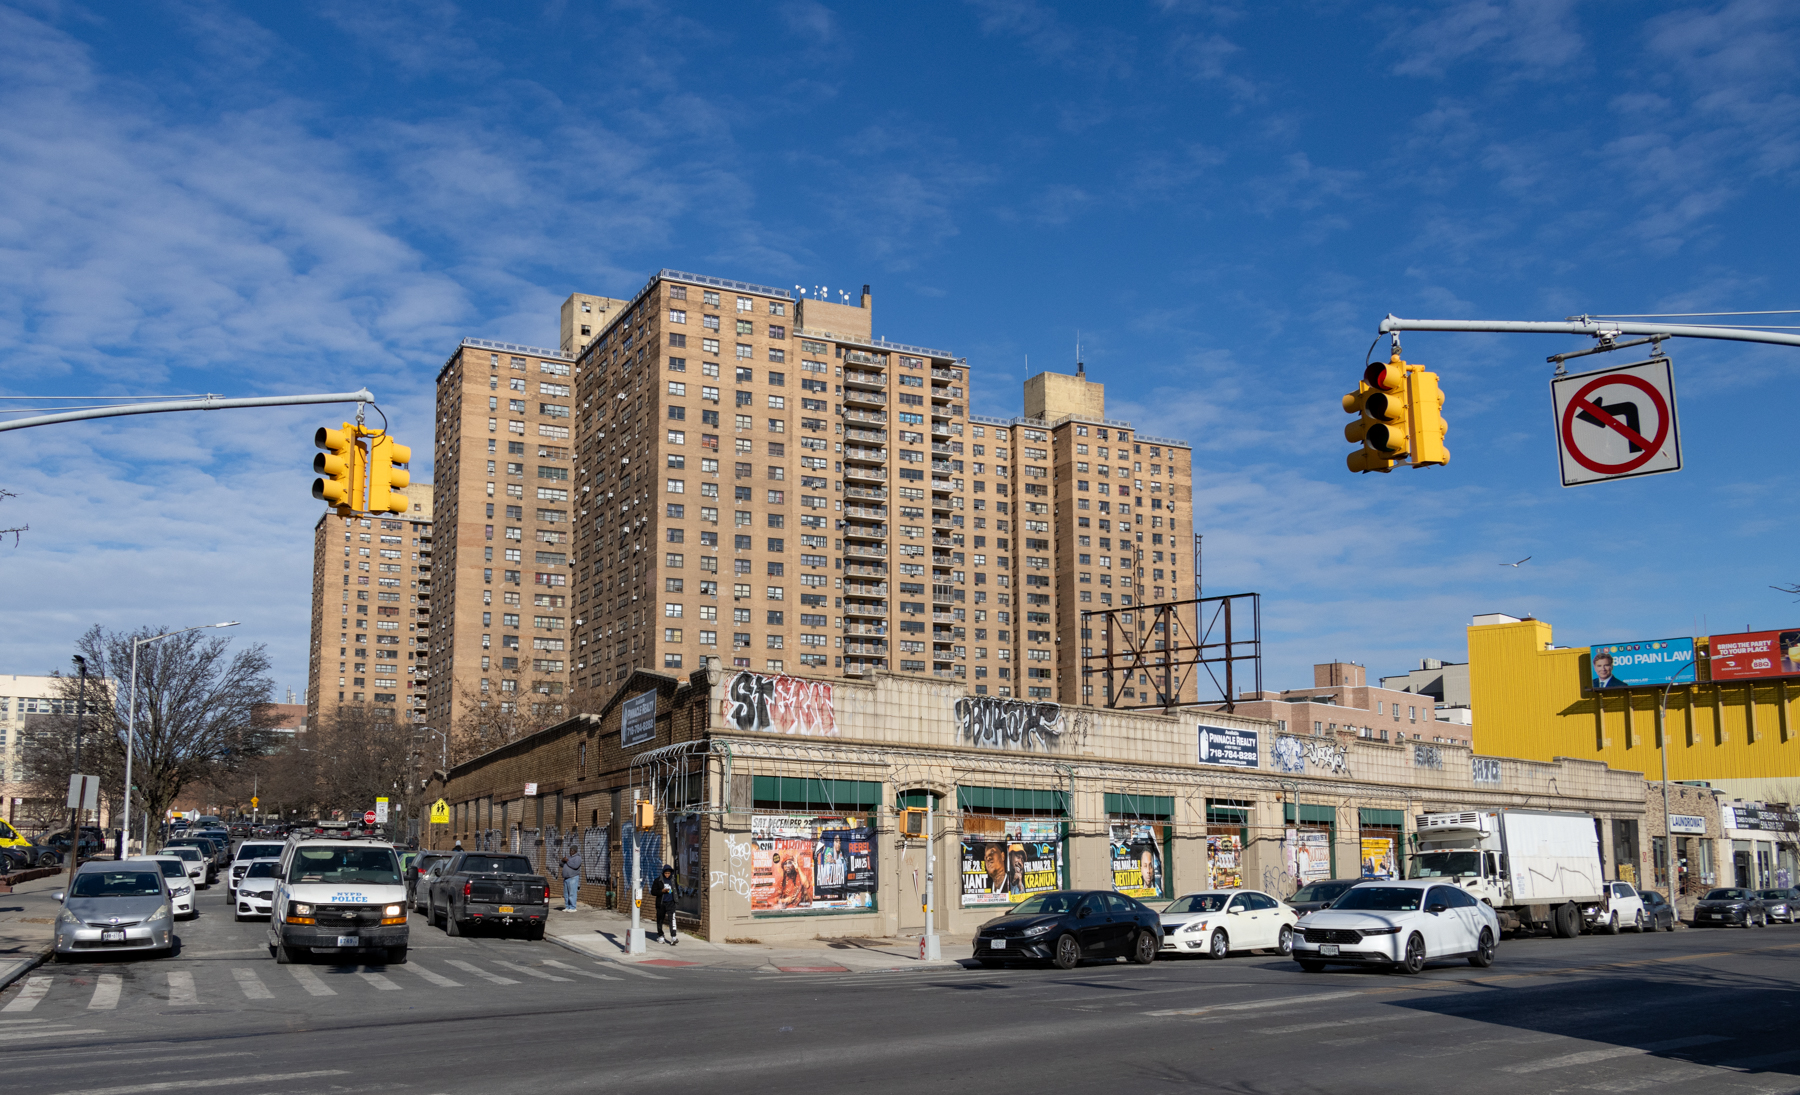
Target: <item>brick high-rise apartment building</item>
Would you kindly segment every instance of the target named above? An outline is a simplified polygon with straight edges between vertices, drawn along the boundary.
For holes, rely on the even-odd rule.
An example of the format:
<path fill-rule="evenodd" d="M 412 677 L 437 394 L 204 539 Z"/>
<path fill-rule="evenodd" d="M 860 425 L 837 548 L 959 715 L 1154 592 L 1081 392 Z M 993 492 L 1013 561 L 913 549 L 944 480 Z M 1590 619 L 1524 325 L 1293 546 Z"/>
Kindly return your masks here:
<path fill-rule="evenodd" d="M 306 703 L 306 727 L 318 727 L 345 705 L 371 706 L 377 716 L 424 721 L 425 683 L 430 676 L 429 637 L 432 616 L 433 484 L 417 482 L 404 489 L 408 506 L 404 513 L 347 519 L 328 510 L 315 524 L 310 661 Z"/>

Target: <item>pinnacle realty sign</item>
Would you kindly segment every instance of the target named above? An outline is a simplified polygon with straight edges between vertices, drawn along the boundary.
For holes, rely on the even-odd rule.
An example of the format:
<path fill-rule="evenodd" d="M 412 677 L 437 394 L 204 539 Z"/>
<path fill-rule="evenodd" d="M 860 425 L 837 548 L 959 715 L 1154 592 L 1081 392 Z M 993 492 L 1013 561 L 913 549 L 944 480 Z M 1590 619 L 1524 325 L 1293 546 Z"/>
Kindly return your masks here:
<path fill-rule="evenodd" d="M 1197 726 L 1198 744 L 1198 763 L 1245 768 L 1259 767 L 1259 732 L 1253 729 L 1225 728 L 1201 724 Z"/>

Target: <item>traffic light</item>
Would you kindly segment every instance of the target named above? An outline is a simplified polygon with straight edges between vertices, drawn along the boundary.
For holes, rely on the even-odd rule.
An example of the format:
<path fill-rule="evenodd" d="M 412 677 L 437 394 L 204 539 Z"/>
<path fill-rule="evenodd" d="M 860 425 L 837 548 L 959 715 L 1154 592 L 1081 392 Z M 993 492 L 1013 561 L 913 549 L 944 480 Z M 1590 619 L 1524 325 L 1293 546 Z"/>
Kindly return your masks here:
<path fill-rule="evenodd" d="M 385 433 L 370 433 L 368 512 L 373 513 L 402 513 L 407 510 L 408 502 L 403 490 L 410 482 L 409 471 L 393 465 L 410 463 L 410 448 L 395 442 Z"/>
<path fill-rule="evenodd" d="M 1444 401 L 1437 374 L 1426 371 L 1419 365 L 1409 365 L 1408 370 L 1408 412 L 1411 428 L 1413 466 L 1447 465 L 1450 455 L 1443 442 L 1447 431 L 1447 424 L 1441 412 Z"/>
<path fill-rule="evenodd" d="M 1345 412 L 1359 415 L 1359 420 L 1348 425 L 1344 432 L 1347 440 L 1362 447 L 1348 456 L 1347 465 L 1352 472 L 1389 471 L 1403 460 L 1408 451 L 1408 420 L 1406 400 L 1407 366 L 1396 353 L 1389 362 L 1369 365 L 1357 390 L 1343 397 L 1342 404 Z"/>
<path fill-rule="evenodd" d="M 344 516 L 361 510 L 365 457 L 358 440 L 362 428 L 345 422 L 341 430 L 320 427 L 315 434 L 315 446 L 326 451 L 314 455 L 313 470 L 322 477 L 314 481 L 312 495 L 331 504 Z"/>

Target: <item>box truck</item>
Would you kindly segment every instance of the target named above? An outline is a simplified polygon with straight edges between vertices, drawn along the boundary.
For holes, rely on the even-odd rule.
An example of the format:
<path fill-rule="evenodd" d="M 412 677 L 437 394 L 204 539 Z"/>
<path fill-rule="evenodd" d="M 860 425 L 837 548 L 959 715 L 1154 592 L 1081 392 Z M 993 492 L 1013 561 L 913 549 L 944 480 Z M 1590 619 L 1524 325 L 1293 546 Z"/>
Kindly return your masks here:
<path fill-rule="evenodd" d="M 1595 817 L 1585 814 L 1557 811 L 1496 808 L 1461 812 L 1425 814 L 1416 818 L 1416 845 L 1408 858 L 1407 878 L 1434 877 L 1451 881 L 1496 910 L 1503 930 L 1547 929 L 1560 938 L 1579 935 L 1587 908 L 1606 904 L 1608 895 Z"/>

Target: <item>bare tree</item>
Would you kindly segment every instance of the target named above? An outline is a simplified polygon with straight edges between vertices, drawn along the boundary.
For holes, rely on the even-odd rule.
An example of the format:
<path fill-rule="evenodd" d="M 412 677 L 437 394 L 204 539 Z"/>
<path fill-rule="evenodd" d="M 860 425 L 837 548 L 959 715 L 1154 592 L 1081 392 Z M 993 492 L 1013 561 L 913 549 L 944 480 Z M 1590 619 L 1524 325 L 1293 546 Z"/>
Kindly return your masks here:
<path fill-rule="evenodd" d="M 0 529 L 0 540 L 8 535 L 12 535 L 14 539 L 14 546 L 17 547 L 21 541 L 22 533 L 29 530 L 29 525 L 19 525 Z M 0 501 L 17 497 L 15 492 L 0 489 Z"/>
<path fill-rule="evenodd" d="M 562 696 L 502 694 L 481 691 L 465 685 L 457 696 L 457 711 L 450 729 L 450 760 L 453 765 L 472 759 L 562 721 L 567 707 Z"/>

